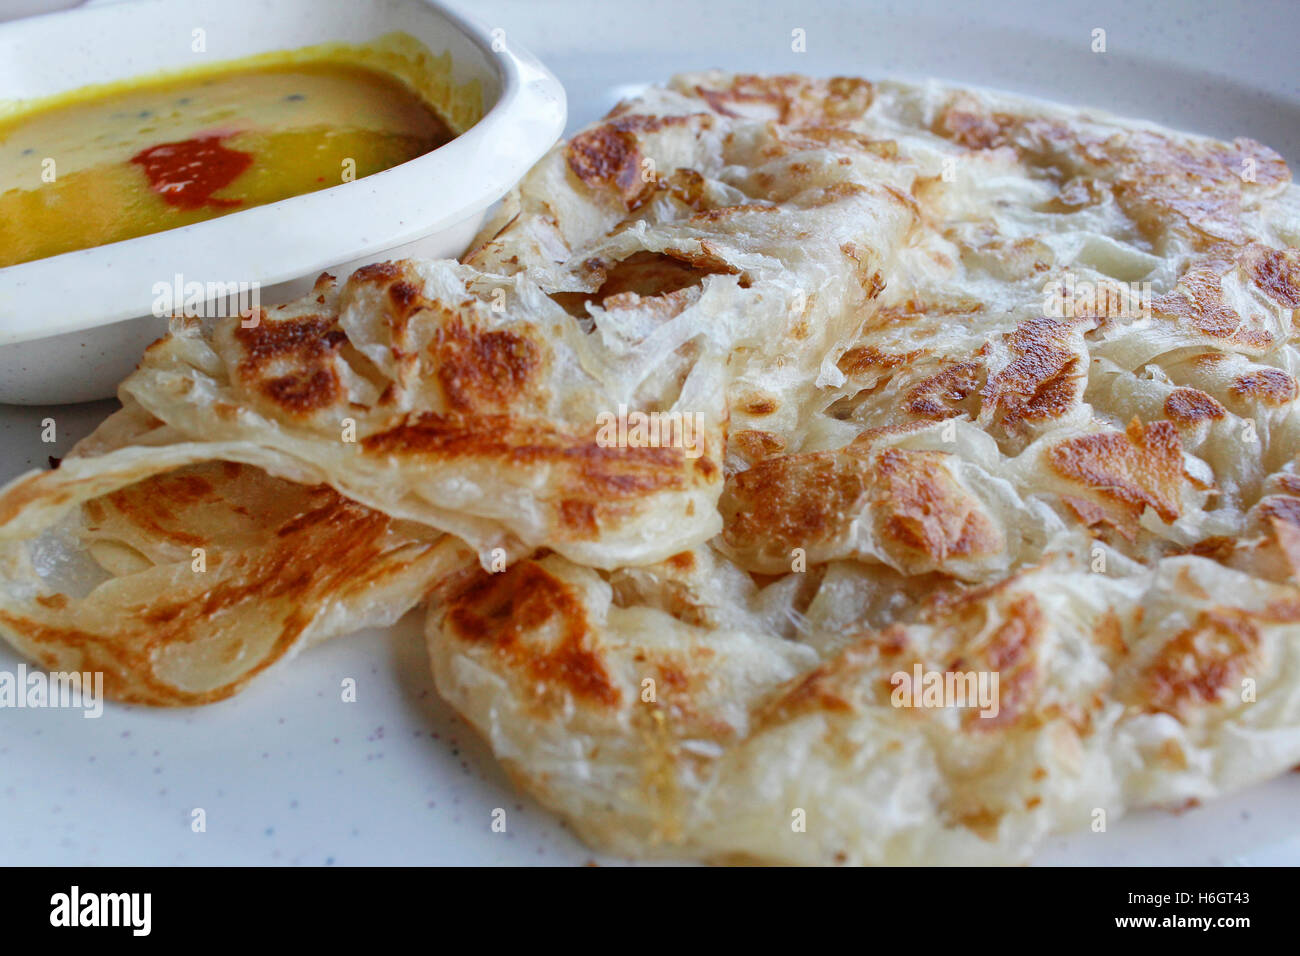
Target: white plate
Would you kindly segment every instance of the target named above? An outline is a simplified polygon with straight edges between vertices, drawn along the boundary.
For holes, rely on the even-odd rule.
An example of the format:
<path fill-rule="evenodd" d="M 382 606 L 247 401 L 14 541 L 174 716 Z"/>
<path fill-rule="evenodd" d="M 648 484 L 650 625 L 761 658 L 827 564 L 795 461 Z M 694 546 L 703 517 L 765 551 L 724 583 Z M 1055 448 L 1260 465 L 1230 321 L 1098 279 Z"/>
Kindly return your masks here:
<path fill-rule="evenodd" d="M 436 699 L 414 615 L 390 632 L 343 639 L 304 655 L 229 702 L 186 712 L 110 707 L 99 721 L 68 711 L 0 711 L 0 863 L 214 863 L 218 864 L 575 863 L 601 858 L 586 849 L 533 802 L 516 794 L 475 736 Z M 1062 12 L 1041 1 L 966 5 L 957 14 L 930 0 L 899 0 L 895 3 L 727 2 L 661 0 L 644 10 L 611 3 L 538 3 L 533 0 L 458 0 L 456 4 L 530 48 L 567 86 L 571 129 L 592 119 L 616 100 L 620 88 L 664 78 L 675 70 L 713 66 L 750 70 L 940 77 L 1092 105 L 1221 136 L 1247 134 L 1271 144 L 1300 169 L 1300 73 L 1294 65 L 1294 37 L 1300 33 L 1300 5 L 1090 0 Z M 1042 863 L 1191 864 L 1300 863 L 1300 826 L 1294 821 L 1300 775 L 1292 775 L 1225 801 L 1179 815 L 1145 812 L 1117 822 L 1104 834 L 1085 833 L 1052 840 L 1037 859 Z M 102 405 L 50 410 L 0 408 L 0 481 L 57 456 L 111 409 Z M 360 696 L 355 704 L 339 703 L 340 680 L 355 676 Z M 58 443 L 40 443 L 41 420 L 51 415 L 59 422 Z M 1092 29 L 1106 29 L 1108 54 L 1091 53 Z M 808 53 L 790 51 L 793 29 L 805 29 Z M 191 810 L 206 810 L 207 832 L 191 832 Z M 491 831 L 492 812 L 506 809 L 507 832 Z M 14 670 L 18 658 L 0 650 L 0 669 Z"/>

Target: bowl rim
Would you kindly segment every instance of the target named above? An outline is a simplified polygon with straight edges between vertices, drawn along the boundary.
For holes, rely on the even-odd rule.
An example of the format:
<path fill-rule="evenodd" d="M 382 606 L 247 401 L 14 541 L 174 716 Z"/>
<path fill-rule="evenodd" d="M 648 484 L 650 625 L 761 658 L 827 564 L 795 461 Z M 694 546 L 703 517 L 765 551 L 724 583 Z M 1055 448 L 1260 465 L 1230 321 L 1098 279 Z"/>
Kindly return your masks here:
<path fill-rule="evenodd" d="M 390 0 L 396 6 L 422 8 L 473 43 L 496 72 L 500 93 L 476 124 L 433 151 L 367 177 L 194 224 L 0 268 L 0 346 L 40 339 L 149 315 L 155 283 L 172 283 L 175 274 L 203 282 L 249 282 L 262 289 L 324 271 L 443 231 L 486 209 L 512 187 L 558 139 L 566 119 L 566 98 L 560 82 L 526 49 L 499 42 L 485 25 L 434 0 Z M 0 25 L 0 36 L 119 7 L 121 15 L 149 16 L 148 8 L 163 9 L 178 17 L 204 0 L 133 0 L 99 3 Z M 412 179 L 416 186 L 433 182 L 439 185 L 426 196 L 410 189 Z M 326 222 L 349 224 L 338 231 L 322 228 Z M 233 2 L 221 6 L 227 11 L 240 5 Z"/>

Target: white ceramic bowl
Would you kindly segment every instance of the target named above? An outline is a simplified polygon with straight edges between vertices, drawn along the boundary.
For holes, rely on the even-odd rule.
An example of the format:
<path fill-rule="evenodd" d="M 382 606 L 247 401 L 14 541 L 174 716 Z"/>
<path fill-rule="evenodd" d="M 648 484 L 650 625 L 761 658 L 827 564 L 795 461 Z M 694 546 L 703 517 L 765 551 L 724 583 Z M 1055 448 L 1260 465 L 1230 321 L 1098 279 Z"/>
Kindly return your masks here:
<path fill-rule="evenodd" d="M 427 0 L 137 0 L 94 6 L 0 25 L 0 99 L 43 97 L 79 87 L 194 65 L 189 39 L 196 27 L 206 31 L 207 57 L 214 62 L 334 42 L 364 43 L 397 30 L 412 35 L 434 54 L 451 53 L 455 83 L 478 79 L 484 94 L 484 118 L 460 136 L 427 155 L 356 181 L 169 231 L 0 269 L 0 403 L 57 404 L 108 397 L 134 366 L 145 346 L 165 330 L 166 320 L 153 316 L 154 285 L 178 274 L 193 280 L 256 282 L 264 306 L 304 293 L 323 269 L 341 276 L 362 264 L 405 256 L 455 256 L 462 252 L 494 204 L 559 137 L 565 122 L 565 96 L 559 82 L 533 57 L 483 26 Z"/>

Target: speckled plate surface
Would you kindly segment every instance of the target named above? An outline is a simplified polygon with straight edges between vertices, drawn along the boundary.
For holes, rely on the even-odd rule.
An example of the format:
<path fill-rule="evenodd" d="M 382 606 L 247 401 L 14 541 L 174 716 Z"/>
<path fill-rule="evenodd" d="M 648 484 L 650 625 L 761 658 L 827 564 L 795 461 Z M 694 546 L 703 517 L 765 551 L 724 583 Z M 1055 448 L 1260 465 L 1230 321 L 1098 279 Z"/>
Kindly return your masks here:
<path fill-rule="evenodd" d="M 617 861 L 594 855 L 534 802 L 516 794 L 478 739 L 437 699 L 428 670 L 416 614 L 389 631 L 367 633 L 314 649 L 229 702 L 193 711 L 164 711 L 110 706 L 94 721 L 73 710 L 0 710 L 0 864 L 568 864 Z M 455 5 L 514 36 L 547 64 L 567 87 L 571 129 L 595 118 L 631 87 L 692 67 L 936 77 L 1099 107 L 1221 137 L 1246 134 L 1270 144 L 1300 169 L 1300 72 L 1294 65 L 1294 38 L 1300 31 L 1300 6 L 1286 0 L 1239 5 L 1129 0 L 1044 5 L 1040 0 L 964 5 L 954 14 L 934 0 L 825 3 L 660 1 L 651 16 L 631 16 L 625 4 L 520 0 L 458 0 Z M 1293 810 L 1300 793 L 1298 774 L 1212 805 L 1178 814 L 1142 813 L 1121 821 L 1102 834 L 1086 833 L 1051 840 L 1037 860 L 1043 864 L 1300 864 L 1300 829 Z M 0 406 L 0 481 L 59 456 L 112 409 L 112 403 L 45 409 Z M 346 676 L 357 680 L 357 702 L 341 703 L 339 685 Z M 57 442 L 41 442 L 42 422 L 55 418 Z M 1095 29 L 1106 30 L 1107 53 L 1092 53 Z M 20 661 L 0 647 L 0 670 L 14 671 Z M 805 31 L 806 53 L 790 49 L 795 29 Z M 206 831 L 191 827 L 195 809 L 204 809 Z M 491 826 L 497 809 L 505 810 L 505 833 Z"/>

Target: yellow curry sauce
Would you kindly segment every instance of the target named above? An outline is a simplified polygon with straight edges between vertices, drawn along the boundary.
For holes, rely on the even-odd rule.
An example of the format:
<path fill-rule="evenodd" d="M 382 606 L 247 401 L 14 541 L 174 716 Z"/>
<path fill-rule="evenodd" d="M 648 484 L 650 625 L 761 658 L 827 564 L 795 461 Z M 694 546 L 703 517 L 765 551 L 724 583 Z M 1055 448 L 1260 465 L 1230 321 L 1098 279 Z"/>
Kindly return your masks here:
<path fill-rule="evenodd" d="M 427 153 L 455 136 L 451 129 L 416 91 L 393 74 L 354 63 L 327 60 L 218 67 L 197 74 L 74 92 L 0 121 L 0 267 L 171 229 L 365 177 Z"/>

